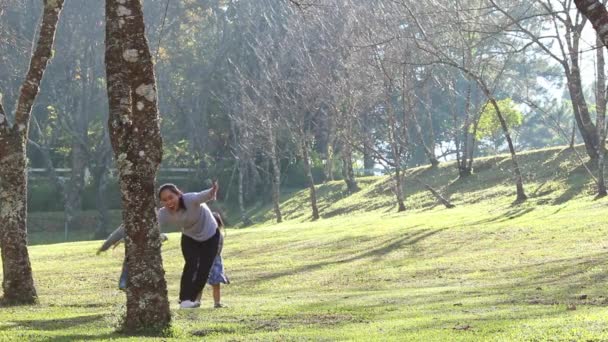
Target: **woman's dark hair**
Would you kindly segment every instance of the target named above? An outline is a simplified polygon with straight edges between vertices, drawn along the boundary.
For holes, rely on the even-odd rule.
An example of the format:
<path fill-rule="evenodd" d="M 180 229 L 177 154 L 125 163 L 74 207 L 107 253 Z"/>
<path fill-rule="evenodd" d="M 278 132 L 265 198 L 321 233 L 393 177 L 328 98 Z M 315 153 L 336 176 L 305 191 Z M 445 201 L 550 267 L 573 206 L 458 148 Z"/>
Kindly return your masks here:
<path fill-rule="evenodd" d="M 158 196 L 160 201 L 161 194 L 163 191 L 168 190 L 178 196 L 179 198 L 178 210 L 186 210 L 186 208 L 183 197 L 183 192 L 175 185 L 171 183 L 167 183 L 160 186 L 158 192 Z"/>

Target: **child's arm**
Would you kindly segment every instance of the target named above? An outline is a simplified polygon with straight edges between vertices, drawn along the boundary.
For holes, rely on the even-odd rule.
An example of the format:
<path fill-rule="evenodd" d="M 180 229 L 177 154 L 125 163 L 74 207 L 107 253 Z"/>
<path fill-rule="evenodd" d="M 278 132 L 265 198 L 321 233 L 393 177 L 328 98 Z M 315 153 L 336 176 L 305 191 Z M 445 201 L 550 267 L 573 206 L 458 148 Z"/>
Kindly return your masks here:
<path fill-rule="evenodd" d="M 123 224 L 121 224 L 116 230 L 112 232 L 104 242 L 97 252 L 98 255 L 102 252 L 107 251 L 110 247 L 118 245 L 124 238 L 125 236 L 125 229 Z"/>
<path fill-rule="evenodd" d="M 123 241 L 126 235 L 126 232 L 123 224 L 121 224 L 116 230 L 111 233 L 98 250 L 96 254 L 98 255 L 102 252 L 104 252 L 111 248 L 114 248 Z M 168 240 L 167 234 L 161 233 L 160 236 L 161 242 L 164 242 Z"/>
<path fill-rule="evenodd" d="M 218 250 L 217 255 L 220 256 L 222 252 L 224 243 L 224 238 L 223 234 L 220 233 L 220 236 L 218 246 Z"/>

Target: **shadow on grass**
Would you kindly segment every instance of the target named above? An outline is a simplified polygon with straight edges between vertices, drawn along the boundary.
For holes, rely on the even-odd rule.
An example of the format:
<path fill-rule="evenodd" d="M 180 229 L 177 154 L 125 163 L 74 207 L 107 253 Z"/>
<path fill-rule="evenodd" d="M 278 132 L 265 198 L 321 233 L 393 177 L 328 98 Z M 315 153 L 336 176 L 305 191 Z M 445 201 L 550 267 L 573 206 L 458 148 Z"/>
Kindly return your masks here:
<path fill-rule="evenodd" d="M 502 222 L 510 220 L 521 217 L 535 210 L 535 208 L 531 207 L 523 208 L 525 207 L 515 207 L 512 209 L 507 211 L 496 216 L 476 221 L 468 222 L 467 225 L 477 225 L 491 223 Z"/>
<path fill-rule="evenodd" d="M 330 261 L 325 261 L 302 266 L 297 268 L 286 270 L 265 275 L 258 277 L 254 280 L 255 282 L 262 281 L 273 280 L 281 277 L 288 276 L 304 272 L 309 272 L 317 270 L 327 266 L 338 264 L 348 263 L 367 258 L 380 258 L 402 247 L 415 245 L 419 242 L 443 231 L 446 228 L 431 230 L 425 229 L 412 233 L 406 234 L 402 237 L 392 241 L 387 242 L 376 248 L 371 249 L 348 258 Z"/>
<path fill-rule="evenodd" d="M 564 181 L 569 187 L 558 197 L 553 201 L 553 205 L 559 205 L 569 201 L 575 197 L 583 192 L 586 184 L 589 178 L 583 165 L 580 165 L 568 173 L 567 177 L 565 177 Z"/>
<path fill-rule="evenodd" d="M 47 342 L 59 342 L 84 341 L 107 340 L 111 340 L 119 338 L 124 336 L 117 333 L 104 333 L 106 334 L 94 335 L 87 335 L 81 334 L 65 335 L 59 336 L 45 337 L 43 340 Z"/>
<path fill-rule="evenodd" d="M 63 330 L 71 328 L 75 326 L 84 325 L 96 322 L 103 319 L 106 315 L 100 314 L 95 315 L 86 315 L 67 318 L 57 319 L 23 320 L 18 320 L 5 322 L 6 326 L 1 326 L 0 331 L 5 330 L 10 330 L 14 328 L 32 330 L 43 330 L 48 331 Z"/>

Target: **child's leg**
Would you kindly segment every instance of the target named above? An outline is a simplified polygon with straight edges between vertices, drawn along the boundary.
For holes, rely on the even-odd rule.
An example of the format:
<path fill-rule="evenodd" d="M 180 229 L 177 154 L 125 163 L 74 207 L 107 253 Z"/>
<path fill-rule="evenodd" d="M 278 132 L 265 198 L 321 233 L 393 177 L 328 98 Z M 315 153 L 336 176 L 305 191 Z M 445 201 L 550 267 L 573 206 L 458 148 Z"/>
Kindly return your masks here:
<path fill-rule="evenodd" d="M 202 296 L 202 292 L 203 291 L 199 292 L 196 298 L 196 302 L 197 301 L 200 303 Z"/>
<path fill-rule="evenodd" d="M 119 281 L 119 289 L 121 290 L 125 290 L 127 286 L 127 279 L 128 273 L 127 262 L 126 258 L 124 259 L 121 275 Z"/>
<path fill-rule="evenodd" d="M 212 285 L 213 291 L 213 295 L 215 305 L 220 304 L 221 301 L 220 284 L 215 284 L 217 285 Z"/>

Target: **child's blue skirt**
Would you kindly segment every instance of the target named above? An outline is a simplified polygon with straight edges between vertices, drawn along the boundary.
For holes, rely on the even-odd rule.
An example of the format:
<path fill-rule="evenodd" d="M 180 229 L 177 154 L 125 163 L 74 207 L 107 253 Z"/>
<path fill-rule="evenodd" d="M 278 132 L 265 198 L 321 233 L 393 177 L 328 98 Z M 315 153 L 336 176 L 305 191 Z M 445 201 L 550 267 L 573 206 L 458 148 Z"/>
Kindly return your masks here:
<path fill-rule="evenodd" d="M 215 257 L 214 262 L 210 271 L 209 276 L 207 283 L 210 285 L 217 285 L 221 283 L 227 284 L 231 283 L 225 273 L 222 257 L 219 255 Z"/>

